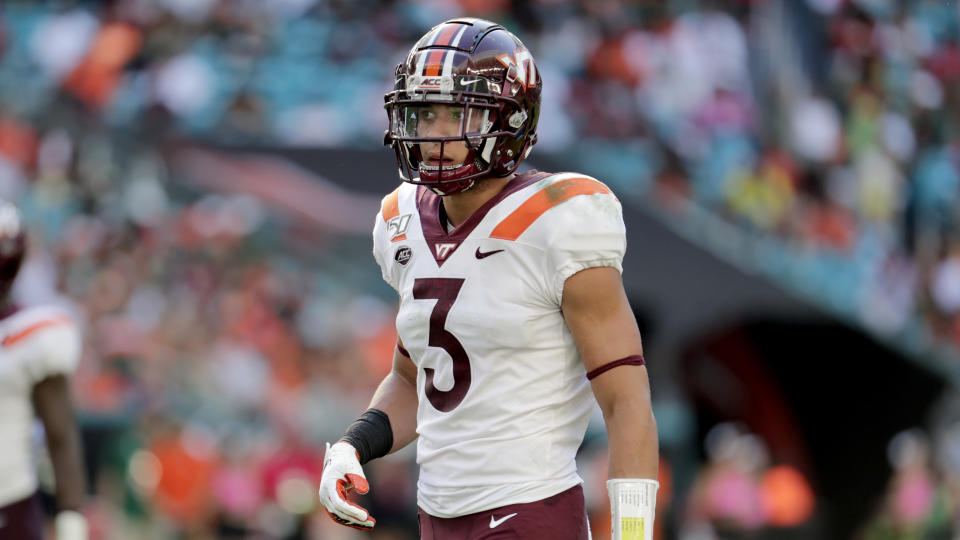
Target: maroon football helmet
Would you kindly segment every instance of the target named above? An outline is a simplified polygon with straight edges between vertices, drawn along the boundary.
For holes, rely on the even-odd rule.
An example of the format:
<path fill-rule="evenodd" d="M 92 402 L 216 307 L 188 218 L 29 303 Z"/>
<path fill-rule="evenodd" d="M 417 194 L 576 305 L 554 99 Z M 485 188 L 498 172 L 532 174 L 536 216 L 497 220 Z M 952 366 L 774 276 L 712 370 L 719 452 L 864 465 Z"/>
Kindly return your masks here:
<path fill-rule="evenodd" d="M 447 21 L 434 27 L 413 46 L 404 63 L 397 66 L 394 90 L 385 96 L 385 105 L 389 118 L 389 128 L 385 133 L 384 143 L 395 149 L 401 180 L 411 183 L 425 185 L 440 195 L 449 195 L 469 189 L 477 179 L 489 176 L 506 176 L 514 172 L 536 142 L 536 128 L 540 107 L 542 80 L 532 57 L 520 40 L 501 26 L 483 19 L 461 18 Z M 438 110 L 452 119 L 454 128 L 441 133 L 427 127 L 428 119 L 436 116 Z M 450 143 L 464 143 L 468 151 L 462 163 L 445 163 Z M 422 155 L 427 147 L 433 148 L 428 156 Z"/>
<path fill-rule="evenodd" d="M 13 283 L 23 262 L 26 251 L 26 235 L 21 216 L 17 208 L 11 203 L 4 201 L 0 201 L 0 303 L 6 302 Z"/>

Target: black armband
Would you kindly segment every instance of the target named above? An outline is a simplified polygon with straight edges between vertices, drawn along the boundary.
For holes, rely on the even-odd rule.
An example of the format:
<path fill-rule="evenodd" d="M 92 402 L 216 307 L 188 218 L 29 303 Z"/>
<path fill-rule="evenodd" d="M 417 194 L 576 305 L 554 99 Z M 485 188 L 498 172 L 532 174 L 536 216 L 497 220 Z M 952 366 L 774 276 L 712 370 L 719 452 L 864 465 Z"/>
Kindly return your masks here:
<path fill-rule="evenodd" d="M 393 437 L 391 425 L 387 414 L 380 410 L 372 408 L 364 412 L 347 430 L 340 440 L 348 443 L 356 449 L 361 464 L 365 464 L 371 460 L 389 454 L 393 444 Z"/>

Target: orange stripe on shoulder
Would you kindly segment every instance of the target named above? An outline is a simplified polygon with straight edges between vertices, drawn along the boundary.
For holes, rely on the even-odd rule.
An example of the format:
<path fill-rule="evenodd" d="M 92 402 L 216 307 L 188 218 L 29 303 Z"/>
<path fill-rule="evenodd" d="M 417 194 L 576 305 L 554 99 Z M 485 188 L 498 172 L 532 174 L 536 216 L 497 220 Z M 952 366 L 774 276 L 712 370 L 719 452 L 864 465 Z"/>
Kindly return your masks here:
<path fill-rule="evenodd" d="M 43 320 L 33 324 L 18 332 L 5 336 L 2 341 L 2 346 L 6 347 L 11 346 L 25 339 L 34 333 L 45 328 L 66 324 L 71 322 L 70 317 L 64 316 L 60 316 L 51 319 Z"/>
<path fill-rule="evenodd" d="M 384 222 L 388 222 L 391 219 L 399 215 L 399 204 L 398 199 L 400 186 L 391 193 L 382 199 L 381 208 L 381 214 Z"/>
<path fill-rule="evenodd" d="M 574 177 L 557 182 L 540 190 L 532 196 L 498 224 L 490 234 L 491 238 L 510 240 L 515 240 L 546 211 L 555 206 L 576 196 L 606 193 L 611 193 L 610 189 L 597 180 L 583 177 Z"/>

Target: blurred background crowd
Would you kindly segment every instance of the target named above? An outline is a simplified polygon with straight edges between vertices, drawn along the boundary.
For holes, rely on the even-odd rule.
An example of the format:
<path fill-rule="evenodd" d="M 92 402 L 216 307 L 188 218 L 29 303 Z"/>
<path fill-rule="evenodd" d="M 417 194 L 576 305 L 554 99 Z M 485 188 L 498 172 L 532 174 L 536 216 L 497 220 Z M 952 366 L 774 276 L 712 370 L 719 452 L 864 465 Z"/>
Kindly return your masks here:
<path fill-rule="evenodd" d="M 73 382 L 91 481 L 90 517 L 97 538 L 360 538 L 360 533 L 336 525 L 314 506 L 324 441 L 334 441 L 361 410 L 387 369 L 394 344 L 394 299 L 369 254 L 369 233 L 380 198 L 398 182 L 391 164 L 364 185 L 379 185 L 379 193 L 353 192 L 350 162 L 335 171 L 309 169 L 288 156 L 378 151 L 386 124 L 382 96 L 392 85 L 393 68 L 422 34 L 441 20 L 466 14 L 497 20 L 516 33 L 533 52 L 545 84 L 536 157 L 562 168 L 583 171 L 608 183 L 624 202 L 652 215 L 758 279 L 765 279 L 917 362 L 937 356 L 936 374 L 950 386 L 960 380 L 960 205 L 960 8 L 954 0 L 634 0 L 141 0 L 33 2 L 6 0 L 0 6 L 0 195 L 20 204 L 31 229 L 31 253 L 14 291 L 21 303 L 59 303 L 74 311 L 85 328 L 85 354 Z M 678 471 L 664 453 L 657 534 L 664 538 L 831 538 L 831 509 L 808 470 L 772 459 L 763 437 L 732 418 L 696 428 L 697 464 Z M 921 417 L 889 439 L 886 487 L 872 495 L 871 512 L 846 532 L 861 539 L 954 538 L 960 516 L 960 418 L 949 396 L 939 402 L 940 422 Z M 409 450 L 370 465 L 373 493 L 365 499 L 379 523 L 370 539 L 415 539 L 415 463 Z M 603 429 L 594 422 L 581 456 L 594 532 L 599 539 L 609 527 L 602 479 L 605 475 Z M 662 407 L 661 429 L 693 420 Z"/>

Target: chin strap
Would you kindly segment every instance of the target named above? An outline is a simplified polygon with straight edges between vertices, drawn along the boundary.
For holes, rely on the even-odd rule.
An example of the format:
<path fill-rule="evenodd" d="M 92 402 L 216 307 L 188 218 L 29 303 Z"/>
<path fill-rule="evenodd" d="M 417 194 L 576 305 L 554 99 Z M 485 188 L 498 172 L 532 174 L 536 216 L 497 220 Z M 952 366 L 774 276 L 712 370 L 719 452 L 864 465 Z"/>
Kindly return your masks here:
<path fill-rule="evenodd" d="M 610 500 L 611 514 L 611 540 L 653 540 L 656 497 L 659 484 L 656 480 L 648 479 L 611 479 L 606 482 Z"/>
<path fill-rule="evenodd" d="M 474 186 L 475 180 L 471 179 L 466 181 L 457 182 L 436 186 L 428 185 L 430 190 L 440 196 L 446 196 L 465 192 Z"/>

